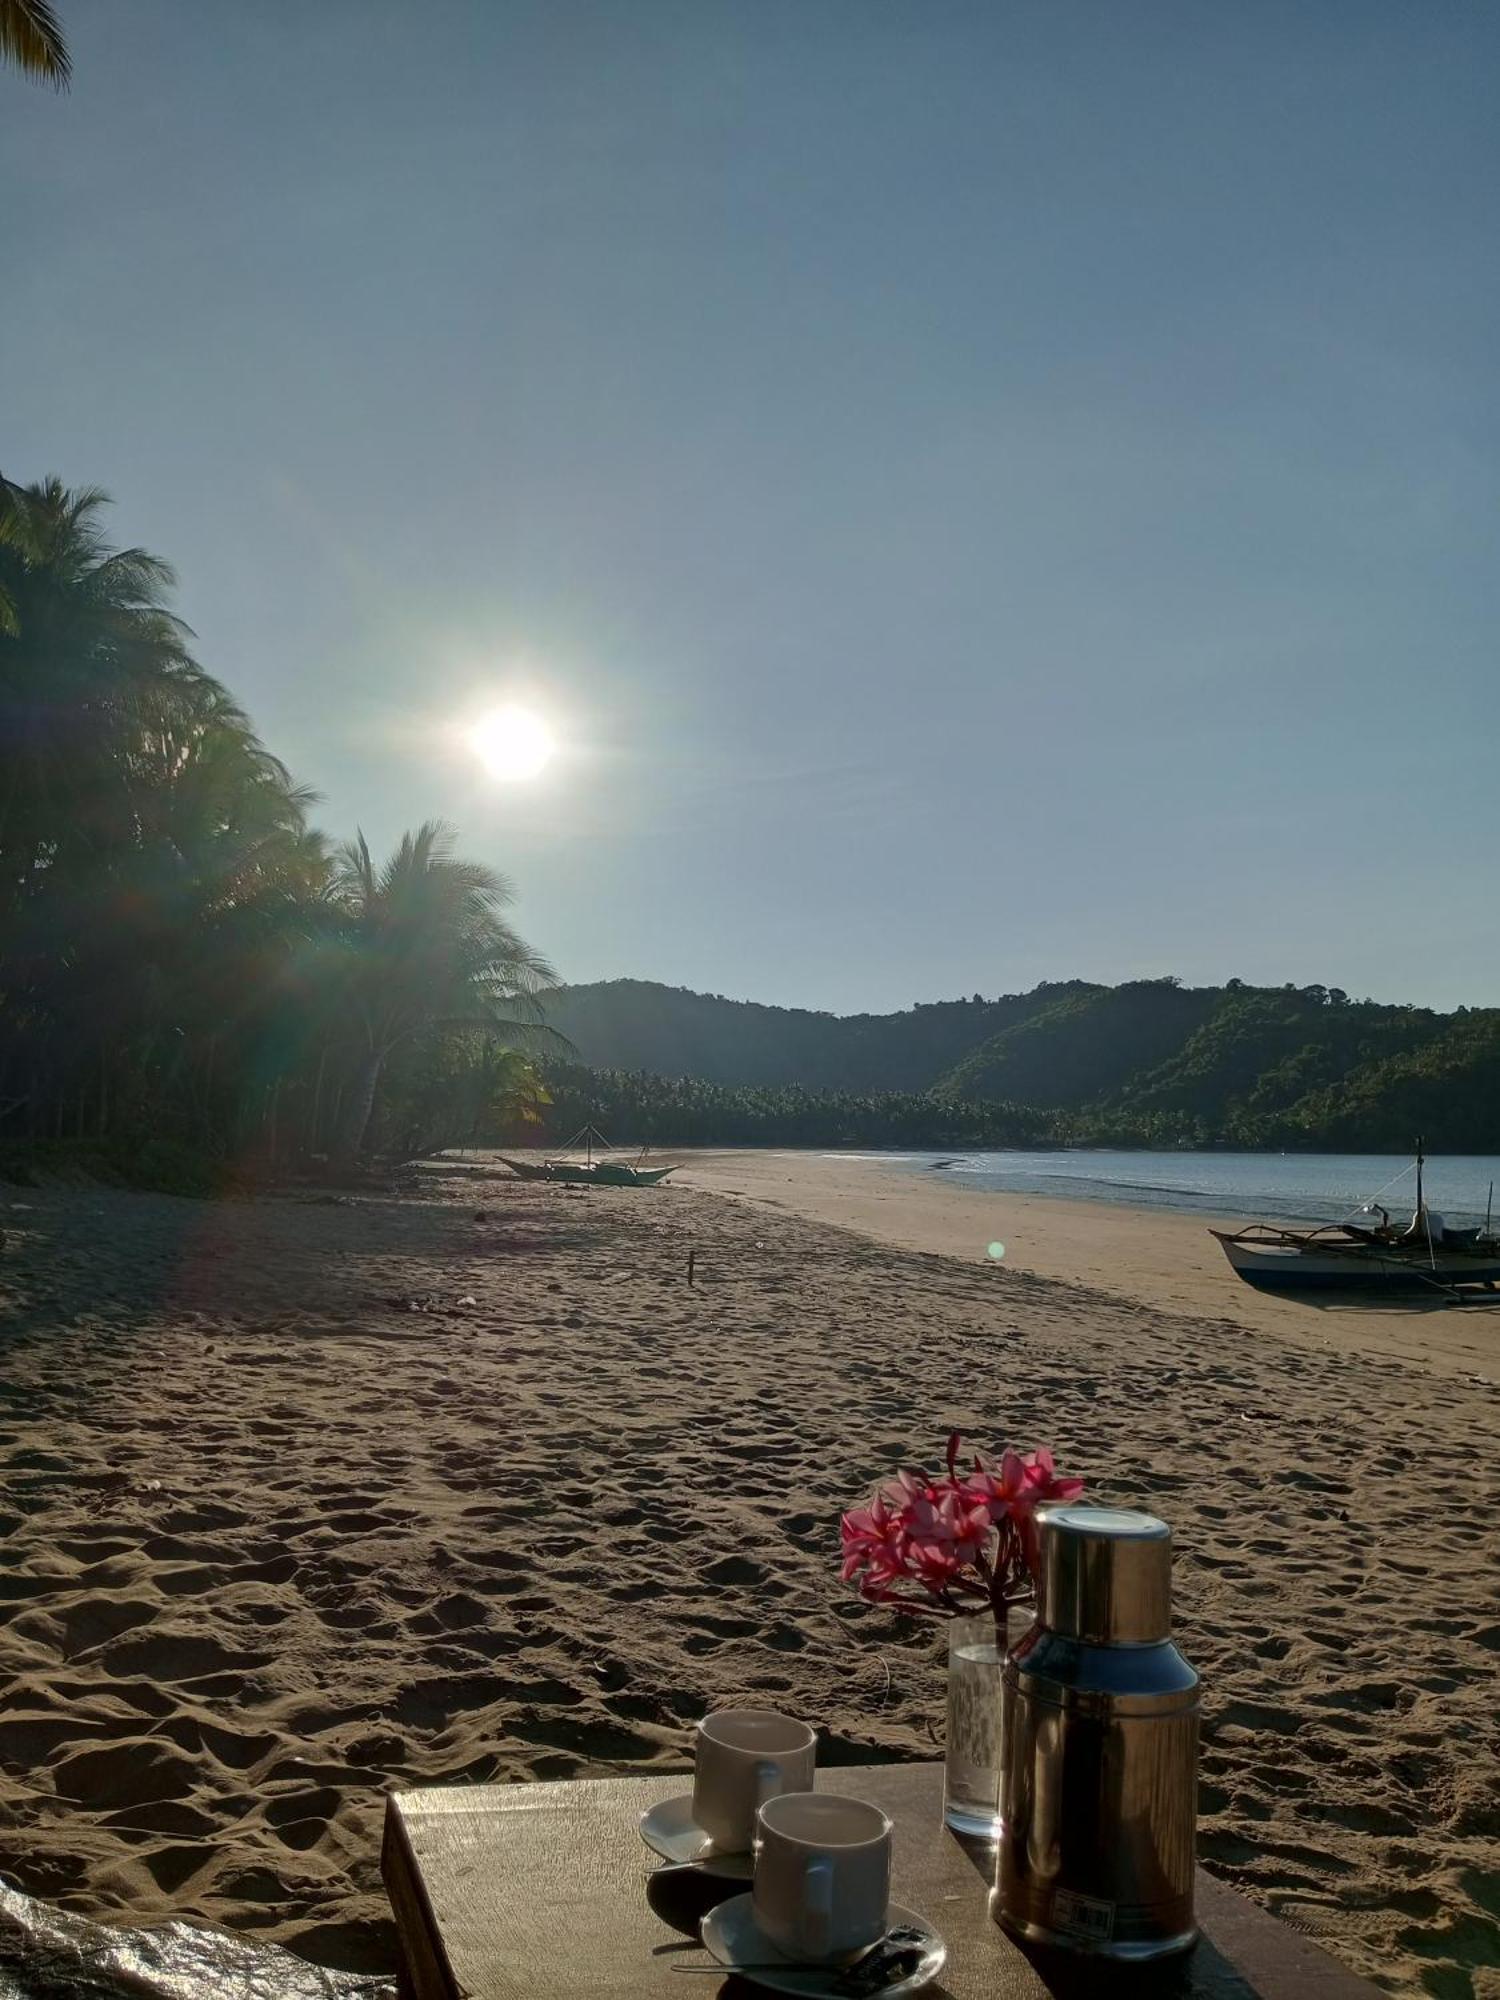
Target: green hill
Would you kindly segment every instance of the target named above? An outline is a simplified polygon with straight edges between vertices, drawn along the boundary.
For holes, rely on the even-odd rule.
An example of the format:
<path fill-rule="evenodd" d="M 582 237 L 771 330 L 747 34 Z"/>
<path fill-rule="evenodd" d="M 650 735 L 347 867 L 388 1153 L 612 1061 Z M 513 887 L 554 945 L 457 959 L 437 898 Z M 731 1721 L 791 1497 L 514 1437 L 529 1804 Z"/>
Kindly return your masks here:
<path fill-rule="evenodd" d="M 1127 1078 L 1167 1060 L 1212 1012 L 1218 989 L 1184 989 L 1173 979 L 1067 991 L 1009 1026 L 966 1057 L 942 1082 L 944 1089 L 956 1097 L 1064 1107 L 1081 1106 L 1114 1093 Z"/>
<path fill-rule="evenodd" d="M 893 1014 L 849 1017 L 760 1005 L 630 980 L 560 990 L 548 1006 L 551 1023 L 572 1041 L 581 1063 L 610 1076 L 602 1098 L 712 1140 L 761 1135 L 769 1143 L 843 1131 L 848 1142 L 904 1144 L 1022 1143 L 1208 1144 L 1401 1151 L 1420 1130 L 1437 1151 L 1500 1150 L 1500 1010 L 1460 1010 L 1454 1014 L 1350 998 L 1337 988 L 1188 987 L 1161 978 L 1109 987 L 1077 981 L 1044 984 L 1028 993 L 919 1006 Z M 663 1080 L 686 1080 L 704 1089 L 666 1088 Z M 581 1088 L 574 1070 L 567 1094 L 577 1104 Z"/>
<path fill-rule="evenodd" d="M 1462 1010 L 1455 1017 L 1432 1016 L 1442 1031 L 1399 1053 L 1366 1062 L 1334 1084 L 1308 1092 L 1264 1124 L 1264 1143 L 1299 1145 L 1314 1143 L 1338 1150 L 1383 1150 L 1399 1141 L 1399 1134 L 1421 1131 L 1434 1151 L 1481 1153 L 1500 1150 L 1500 1010 Z"/>
<path fill-rule="evenodd" d="M 921 1092 L 930 1088 L 979 1044 L 1059 995 L 1086 988 L 1042 986 L 1030 994 L 919 1005 L 894 1014 L 846 1016 L 727 999 L 644 981 L 624 979 L 560 989 L 546 1000 L 548 1022 L 572 1043 L 585 1063 L 595 1068 L 697 1078 L 716 1084 L 757 1087 L 795 1085 L 824 1090 Z"/>

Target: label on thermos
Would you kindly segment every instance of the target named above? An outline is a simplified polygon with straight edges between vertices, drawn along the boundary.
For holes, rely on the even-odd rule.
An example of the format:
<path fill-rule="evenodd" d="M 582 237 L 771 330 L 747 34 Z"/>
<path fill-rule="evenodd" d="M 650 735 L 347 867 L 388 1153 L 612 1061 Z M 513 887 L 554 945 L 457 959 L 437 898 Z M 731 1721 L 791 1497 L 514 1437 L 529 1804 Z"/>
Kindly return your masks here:
<path fill-rule="evenodd" d="M 1111 1902 L 1086 1896 L 1064 1889 L 1054 1891 L 1051 1908 L 1052 1927 L 1057 1931 L 1100 1942 L 1110 1941 L 1113 1933 L 1116 1905 Z"/>

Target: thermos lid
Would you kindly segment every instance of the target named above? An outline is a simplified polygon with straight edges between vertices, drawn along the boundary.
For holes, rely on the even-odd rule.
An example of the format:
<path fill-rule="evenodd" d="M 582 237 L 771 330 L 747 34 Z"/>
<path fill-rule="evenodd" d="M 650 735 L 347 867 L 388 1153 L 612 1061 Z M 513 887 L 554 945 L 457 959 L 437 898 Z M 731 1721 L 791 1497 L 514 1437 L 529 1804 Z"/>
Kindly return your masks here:
<path fill-rule="evenodd" d="M 1039 1509 L 1041 1582 L 1038 1606 L 1041 1624 L 1057 1634 L 1097 1645 L 1159 1643 L 1171 1635 L 1171 1535 L 1166 1523 L 1146 1513 L 1078 1504 L 1065 1504 Z"/>

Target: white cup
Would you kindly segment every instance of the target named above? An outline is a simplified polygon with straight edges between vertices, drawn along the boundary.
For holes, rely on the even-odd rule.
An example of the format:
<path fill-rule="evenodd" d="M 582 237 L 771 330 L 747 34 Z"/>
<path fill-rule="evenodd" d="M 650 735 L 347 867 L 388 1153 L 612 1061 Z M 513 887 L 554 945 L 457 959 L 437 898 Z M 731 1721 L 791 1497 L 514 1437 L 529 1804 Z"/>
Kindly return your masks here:
<path fill-rule="evenodd" d="M 808 1792 L 783 1794 L 760 1808 L 753 1893 L 756 1923 L 777 1947 L 799 1962 L 822 1962 L 843 1958 L 874 1943 L 886 1931 L 890 1898 L 892 1823 L 882 1810 L 858 1799 Z"/>
<path fill-rule="evenodd" d="M 731 1709 L 711 1713 L 697 1725 L 692 1820 L 722 1853 L 749 1853 L 755 1836 L 757 1811 L 766 1801 L 784 1792 L 809 1790 L 814 1782 L 815 1734 L 809 1726 L 774 1711 L 762 1709 Z"/>

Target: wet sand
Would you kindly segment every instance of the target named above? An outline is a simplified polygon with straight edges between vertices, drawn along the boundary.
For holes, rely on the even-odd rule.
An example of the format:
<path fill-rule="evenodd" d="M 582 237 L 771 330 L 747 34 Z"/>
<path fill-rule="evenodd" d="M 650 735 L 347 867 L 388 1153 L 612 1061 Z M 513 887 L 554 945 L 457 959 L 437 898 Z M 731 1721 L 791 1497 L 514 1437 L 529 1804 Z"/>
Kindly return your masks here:
<path fill-rule="evenodd" d="M 1138 1295 L 1035 1275 L 1044 1251 L 1013 1224 L 1006 1268 L 926 1250 L 866 1234 L 798 1213 L 784 1165 L 696 1161 L 681 1188 L 572 1192 L 435 1168 L 383 1193 L 206 1204 L 124 1193 L 0 1190 L 6 1366 L 0 1384 L 4 1629 L 0 1636 L 0 1871 L 27 1889 L 104 1918 L 190 1917 L 274 1938 L 330 1965 L 387 1968 L 393 1945 L 377 1867 L 385 1787 L 683 1767 L 689 1721 L 707 1706 L 750 1697 L 815 1720 L 826 1761 L 935 1755 L 943 1686 L 938 1642 L 846 1597 L 836 1577 L 837 1512 L 896 1461 L 933 1457 L 950 1424 L 983 1441 L 1049 1442 L 1099 1499 L 1157 1507 L 1177 1528 L 1182 1644 L 1207 1677 L 1201 1850 L 1208 1865 L 1397 1991 L 1480 1992 L 1500 1956 L 1500 1719 L 1495 1698 L 1500 1538 L 1492 1492 L 1497 1395 L 1462 1343 L 1494 1341 L 1495 1318 L 1338 1336 L 1195 1306 L 1192 1274 L 1159 1274 L 1184 1304 Z"/>

